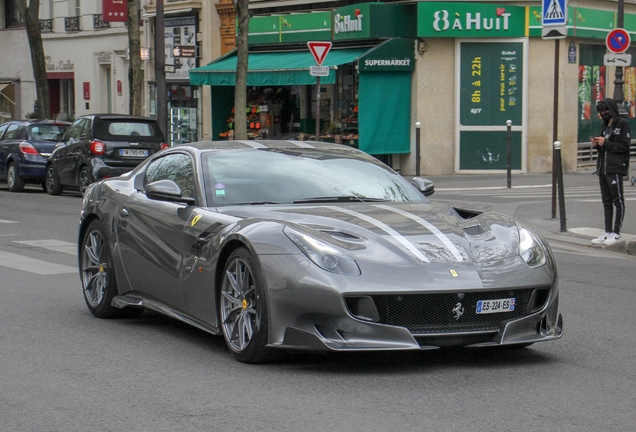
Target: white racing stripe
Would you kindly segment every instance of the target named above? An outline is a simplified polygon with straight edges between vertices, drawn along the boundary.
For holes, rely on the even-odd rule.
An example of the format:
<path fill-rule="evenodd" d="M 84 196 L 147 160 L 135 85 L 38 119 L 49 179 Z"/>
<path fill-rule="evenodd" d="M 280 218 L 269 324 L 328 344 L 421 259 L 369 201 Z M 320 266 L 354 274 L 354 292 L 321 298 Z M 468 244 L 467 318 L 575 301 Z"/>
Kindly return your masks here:
<path fill-rule="evenodd" d="M 330 207 L 328 209 L 342 212 L 366 221 L 371 224 L 384 231 L 405 247 L 419 260 L 425 262 L 430 262 L 418 249 L 403 236 L 392 228 L 380 221 L 376 219 L 361 213 L 336 206 Z"/>
<path fill-rule="evenodd" d="M 463 257 L 459 251 L 450 240 L 447 236 L 432 224 L 421 218 L 413 214 L 403 210 L 385 205 L 375 205 L 373 206 L 379 208 L 396 213 L 397 213 L 410 219 L 418 223 L 427 229 L 437 237 L 450 251 L 455 257 L 459 262 L 463 261 Z"/>
<path fill-rule="evenodd" d="M 292 141 L 290 140 L 286 142 L 289 142 L 299 147 L 304 148 L 316 148 L 312 145 L 301 141 Z"/>
<path fill-rule="evenodd" d="M 239 140 L 236 141 L 244 144 L 250 147 L 258 149 L 263 148 L 268 148 L 267 146 L 262 144 L 255 141 Z"/>
<path fill-rule="evenodd" d="M 22 255 L 0 251 L 0 266 L 42 275 L 66 274 L 77 273 L 77 268 L 58 264 L 51 263 L 44 261 L 27 257 Z"/>

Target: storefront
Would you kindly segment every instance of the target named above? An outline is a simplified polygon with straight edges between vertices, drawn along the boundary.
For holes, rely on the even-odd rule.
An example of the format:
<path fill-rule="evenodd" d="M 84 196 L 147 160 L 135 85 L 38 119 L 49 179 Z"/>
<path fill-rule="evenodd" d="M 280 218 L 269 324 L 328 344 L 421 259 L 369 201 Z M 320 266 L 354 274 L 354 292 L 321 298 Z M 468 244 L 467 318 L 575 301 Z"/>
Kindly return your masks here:
<path fill-rule="evenodd" d="M 197 141 L 199 137 L 199 92 L 197 87 L 190 85 L 189 78 L 190 70 L 197 66 L 197 20 L 196 16 L 165 18 L 166 85 L 168 93 L 167 98 L 169 118 L 169 141 L 171 145 Z"/>
<path fill-rule="evenodd" d="M 370 3 L 341 8 L 334 11 L 251 18 L 250 23 L 250 51 L 248 63 L 248 134 L 250 138 L 298 137 L 350 144 L 370 154 L 385 156 L 409 153 L 411 149 L 409 128 L 411 116 L 412 75 L 415 68 L 415 40 L 412 36 L 415 28 L 415 5 L 390 5 Z M 236 54 L 233 52 L 207 65 L 191 71 L 190 82 L 194 85 L 210 85 L 212 90 L 212 139 L 232 137 L 236 64 Z M 333 45 L 322 65 L 329 67 L 329 75 L 320 78 L 320 112 L 316 114 L 316 78 L 309 74 L 309 67 L 316 64 L 305 42 L 332 39 Z M 316 131 L 316 115 L 320 118 L 320 130 Z"/>
<path fill-rule="evenodd" d="M 16 113 L 20 113 L 19 107 L 15 106 L 17 105 L 16 101 L 20 101 L 17 93 L 19 93 L 19 86 L 12 81 L 0 81 L 0 123 L 3 123 L 11 119 L 17 118 Z"/>

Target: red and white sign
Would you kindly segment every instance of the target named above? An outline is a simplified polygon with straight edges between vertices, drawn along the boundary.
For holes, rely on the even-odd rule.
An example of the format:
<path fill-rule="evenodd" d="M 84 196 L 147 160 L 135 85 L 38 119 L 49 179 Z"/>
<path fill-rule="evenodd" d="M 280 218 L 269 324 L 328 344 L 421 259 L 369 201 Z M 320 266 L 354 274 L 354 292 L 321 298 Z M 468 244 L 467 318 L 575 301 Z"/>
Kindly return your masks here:
<path fill-rule="evenodd" d="M 606 45 L 609 50 L 613 53 L 622 53 L 628 49 L 631 42 L 631 38 L 628 32 L 624 29 L 620 28 L 616 28 L 608 33 L 606 40 Z"/>
<path fill-rule="evenodd" d="M 332 45 L 332 42 L 324 42 L 320 41 L 320 42 L 315 41 L 313 42 L 307 42 L 309 49 L 315 60 L 317 65 L 320 66 L 325 59 Z"/>
<path fill-rule="evenodd" d="M 102 19 L 107 22 L 127 22 L 127 0 L 102 0 Z"/>

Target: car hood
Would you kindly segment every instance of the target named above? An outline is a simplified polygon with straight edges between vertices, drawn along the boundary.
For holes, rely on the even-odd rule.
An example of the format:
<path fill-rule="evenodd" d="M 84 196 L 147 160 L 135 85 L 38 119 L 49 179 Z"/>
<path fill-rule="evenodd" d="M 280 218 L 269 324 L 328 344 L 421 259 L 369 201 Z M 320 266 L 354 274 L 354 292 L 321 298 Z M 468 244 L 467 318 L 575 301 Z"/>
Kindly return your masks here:
<path fill-rule="evenodd" d="M 276 221 L 303 233 L 333 244 L 345 250 L 349 255 L 358 260 L 378 261 L 384 264 L 399 265 L 412 265 L 414 260 L 421 263 L 480 263 L 518 256 L 519 234 L 516 222 L 508 216 L 497 213 L 482 213 L 468 219 L 463 218 L 454 207 L 431 203 L 360 203 L 305 205 L 281 205 L 237 206 L 218 208 L 218 212 L 245 219 Z"/>

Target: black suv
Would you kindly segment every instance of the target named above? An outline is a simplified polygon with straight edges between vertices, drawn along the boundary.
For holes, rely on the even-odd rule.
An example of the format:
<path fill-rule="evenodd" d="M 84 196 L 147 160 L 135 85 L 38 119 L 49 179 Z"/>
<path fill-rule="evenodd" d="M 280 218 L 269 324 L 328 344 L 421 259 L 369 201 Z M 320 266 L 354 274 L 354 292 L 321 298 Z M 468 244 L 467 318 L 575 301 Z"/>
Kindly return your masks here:
<path fill-rule="evenodd" d="M 45 184 L 47 192 L 52 195 L 60 195 L 64 188 L 78 189 L 82 194 L 90 183 L 106 178 L 118 176 L 132 170 L 149 156 L 168 146 L 156 120 L 143 117 L 114 114 L 96 114 L 79 117 L 67 130 L 61 142 L 57 144 L 47 163 Z"/>

